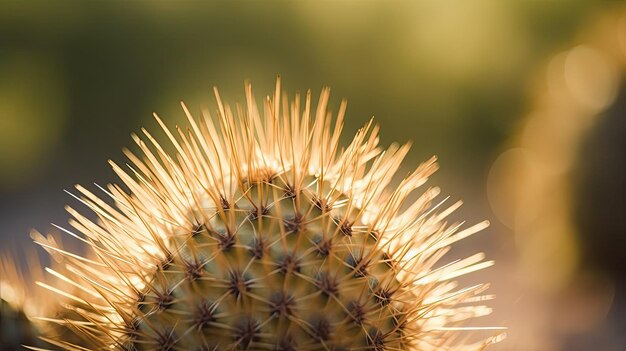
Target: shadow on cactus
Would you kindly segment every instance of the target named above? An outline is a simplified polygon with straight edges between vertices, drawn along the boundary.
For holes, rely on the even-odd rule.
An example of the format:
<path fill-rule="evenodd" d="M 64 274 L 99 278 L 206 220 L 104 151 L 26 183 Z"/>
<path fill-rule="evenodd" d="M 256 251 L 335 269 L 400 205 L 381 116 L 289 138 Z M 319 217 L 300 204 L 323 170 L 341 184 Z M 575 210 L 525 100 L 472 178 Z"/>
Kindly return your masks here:
<path fill-rule="evenodd" d="M 206 110 L 202 119 L 193 118 L 184 104 L 190 127 L 170 130 L 155 116 L 175 151 L 169 154 L 146 129 L 143 138 L 133 136 L 143 155 L 125 152 L 131 162 L 126 168 L 110 162 L 125 187 L 115 184 L 100 188 L 106 201 L 79 185 L 80 201 L 98 216 L 94 222 L 69 207 L 72 229 L 65 232 L 87 243 L 94 254 L 90 259 L 59 250 L 68 262 L 66 279 L 91 297 L 88 302 L 77 295 L 79 321 L 59 321 L 92 342 L 94 350 L 410 350 L 481 349 L 504 338 L 500 334 L 466 343 L 468 330 L 485 328 L 464 327 L 466 320 L 488 314 L 490 309 L 479 304 L 491 297 L 483 294 L 488 284 L 458 288 L 454 278 L 492 265 L 481 253 L 446 265 L 437 264 L 453 243 L 487 227 L 486 221 L 465 229 L 444 220 L 460 203 L 447 207 L 434 201 L 440 189 L 430 188 L 411 204 L 406 198 L 438 168 L 434 158 L 420 165 L 394 188 L 390 184 L 410 146 L 395 144 L 384 150 L 379 147 L 378 126 L 369 121 L 346 147 L 339 144 L 346 103 L 342 103 L 335 121 L 327 110 L 329 90 L 324 88 L 315 107 L 310 92 L 289 101 L 282 94 L 278 80 L 275 93 L 258 106 L 247 83 L 245 105 L 233 108 L 222 102 L 216 89 L 217 113 L 215 120 Z M 68 350 L 83 350 L 60 338 L 56 343 Z"/>

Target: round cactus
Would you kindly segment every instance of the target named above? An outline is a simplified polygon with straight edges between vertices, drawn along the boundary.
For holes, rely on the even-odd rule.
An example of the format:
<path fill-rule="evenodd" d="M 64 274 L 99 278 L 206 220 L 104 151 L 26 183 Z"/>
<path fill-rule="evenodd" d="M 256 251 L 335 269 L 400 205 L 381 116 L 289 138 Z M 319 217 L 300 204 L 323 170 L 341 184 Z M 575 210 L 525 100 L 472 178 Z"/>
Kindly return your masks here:
<path fill-rule="evenodd" d="M 344 149 L 340 144 L 345 102 L 334 124 L 326 110 L 329 90 L 324 89 L 315 111 L 308 92 L 302 105 L 298 95 L 293 102 L 282 101 L 279 81 L 274 96 L 265 100 L 262 115 L 247 84 L 246 107 L 237 106 L 235 112 L 218 97 L 217 125 L 206 111 L 203 119 L 195 120 L 183 104 L 190 126 L 187 130 L 177 128 L 177 137 L 154 115 L 171 142 L 171 152 L 143 129 L 147 142 L 133 136 L 144 156 L 126 152 L 132 164 L 127 172 L 113 162 L 112 166 L 126 186 L 114 185 L 101 189 L 115 204 L 108 203 L 79 185 L 80 200 L 99 216 L 94 222 L 71 208 L 72 224 L 93 251 L 93 260 L 62 251 L 68 262 L 69 279 L 96 300 L 79 311 L 84 321 L 74 323 L 74 330 L 97 342 L 96 350 L 437 350 L 456 347 L 478 350 L 502 338 L 496 335 L 473 343 L 464 343 L 462 322 L 489 313 L 491 309 L 473 303 L 489 298 L 481 295 L 487 284 L 458 289 L 453 278 L 491 265 L 481 253 L 446 265 L 437 265 L 451 244 L 488 226 L 486 221 L 460 231 L 461 224 L 446 224 L 445 219 L 459 204 L 444 209 L 433 201 L 440 191 L 433 187 L 408 204 L 407 197 L 438 168 L 434 158 L 420 165 L 394 188 L 390 186 L 409 145 L 393 145 L 383 152 L 378 145 L 378 128 L 370 121 Z"/>

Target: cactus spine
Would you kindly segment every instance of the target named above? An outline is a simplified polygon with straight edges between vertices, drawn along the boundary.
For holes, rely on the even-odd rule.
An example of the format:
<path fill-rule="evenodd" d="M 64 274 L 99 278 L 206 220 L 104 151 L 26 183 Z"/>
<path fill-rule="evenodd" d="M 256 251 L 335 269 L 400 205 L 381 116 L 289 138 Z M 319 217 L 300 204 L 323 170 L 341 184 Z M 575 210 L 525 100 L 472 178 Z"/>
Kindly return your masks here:
<path fill-rule="evenodd" d="M 458 290 L 453 278 L 492 265 L 480 254 L 434 269 L 449 245 L 486 227 L 486 221 L 460 231 L 460 224 L 447 224 L 445 219 L 459 204 L 445 208 L 433 202 L 440 190 L 431 187 L 410 205 L 406 198 L 438 168 L 434 158 L 422 164 L 394 188 L 389 185 L 409 147 L 393 145 L 383 152 L 378 145 L 378 127 L 370 121 L 345 149 L 339 145 L 346 103 L 342 103 L 335 123 L 327 112 L 329 89 L 324 89 L 315 110 L 309 93 L 290 102 L 282 100 L 279 80 L 273 97 L 265 99 L 261 114 L 250 89 L 246 84 L 246 106 L 233 109 L 223 104 L 217 92 L 217 125 L 209 114 L 197 121 L 183 104 L 190 128 L 170 131 L 155 114 L 175 152 L 168 152 L 144 129 L 145 140 L 132 136 L 144 156 L 125 151 L 131 162 L 127 170 L 110 162 L 128 190 L 114 184 L 100 189 L 114 202 L 113 206 L 79 185 L 80 200 L 99 217 L 95 222 L 70 208 L 72 227 L 83 236 L 67 230 L 69 234 L 83 239 L 93 251 L 93 260 L 58 251 L 68 261 L 69 280 L 92 297 L 94 303 L 75 297 L 84 307 L 76 310 L 84 320 L 72 328 L 97 344 L 94 350 L 403 350 L 480 349 L 503 338 L 499 335 L 468 344 L 458 337 L 458 325 L 467 319 L 488 314 L 491 309 L 474 303 L 485 299 L 486 283 Z"/>

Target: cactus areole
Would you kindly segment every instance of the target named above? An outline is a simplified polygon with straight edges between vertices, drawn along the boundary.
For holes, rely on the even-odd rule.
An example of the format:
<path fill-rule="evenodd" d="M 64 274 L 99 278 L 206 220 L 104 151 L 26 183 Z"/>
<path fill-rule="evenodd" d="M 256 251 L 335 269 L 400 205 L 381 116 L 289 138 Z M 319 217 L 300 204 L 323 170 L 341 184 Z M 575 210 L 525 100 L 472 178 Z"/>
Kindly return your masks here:
<path fill-rule="evenodd" d="M 92 252 L 89 259 L 58 249 L 68 259 L 68 279 L 91 298 L 75 297 L 74 309 L 81 318 L 55 321 L 67 325 L 97 350 L 429 350 L 454 349 L 477 350 L 502 339 L 501 335 L 467 340 L 468 329 L 485 329 L 464 326 L 467 319 L 489 314 L 490 308 L 480 305 L 487 283 L 459 289 L 455 277 L 490 266 L 481 253 L 446 264 L 439 262 L 451 244 L 487 227 L 487 221 L 462 229 L 459 223 L 446 223 L 446 217 L 460 205 L 435 201 L 440 189 L 432 187 L 410 201 L 406 200 L 437 168 L 436 159 L 430 159 L 402 179 L 393 179 L 410 147 L 395 144 L 384 150 L 379 146 L 378 127 L 371 121 L 357 132 L 352 142 L 342 147 L 340 140 L 346 103 L 342 102 L 335 120 L 327 110 L 329 90 L 324 88 L 315 107 L 310 92 L 290 100 L 282 94 L 278 79 L 275 93 L 258 105 L 247 83 L 245 104 L 232 107 L 223 104 L 216 89 L 217 112 L 203 111 L 203 118 L 194 118 L 183 103 L 189 127 L 170 129 L 155 115 L 166 135 L 157 137 L 142 129 L 143 137 L 133 136 L 142 156 L 125 151 L 130 161 L 125 167 L 110 162 L 123 184 L 100 187 L 106 201 L 78 185 L 79 200 L 98 216 L 95 220 L 70 208 L 72 229 L 65 232 L 82 240 Z M 76 350 L 69 341 L 51 340 L 62 349 Z M 167 138 L 167 145 L 156 142 Z"/>

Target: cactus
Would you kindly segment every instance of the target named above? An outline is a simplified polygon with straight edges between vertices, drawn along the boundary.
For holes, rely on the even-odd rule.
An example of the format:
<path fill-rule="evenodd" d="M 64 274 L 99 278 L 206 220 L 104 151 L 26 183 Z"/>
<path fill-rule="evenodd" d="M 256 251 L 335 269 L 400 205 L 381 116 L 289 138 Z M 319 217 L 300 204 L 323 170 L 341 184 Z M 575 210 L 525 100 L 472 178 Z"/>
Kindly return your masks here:
<path fill-rule="evenodd" d="M 453 280 L 458 276 L 490 266 L 481 253 L 446 265 L 436 265 L 452 244 L 488 226 L 486 221 L 460 231 L 461 224 L 444 222 L 459 203 L 446 208 L 432 203 L 440 190 L 431 187 L 410 204 L 406 198 L 438 168 L 434 158 L 422 164 L 392 189 L 391 182 L 410 146 L 393 145 L 383 152 L 378 145 L 378 128 L 371 120 L 344 149 L 339 145 L 346 103 L 341 106 L 335 123 L 327 112 L 329 89 L 323 90 L 316 110 L 312 108 L 310 91 L 302 104 L 298 95 L 291 103 L 281 99 L 280 80 L 274 95 L 264 100 L 262 115 L 247 84 L 245 105 L 233 110 L 222 102 L 216 89 L 218 124 L 206 111 L 204 118 L 196 121 L 183 103 L 190 127 L 173 132 L 154 114 L 171 143 L 171 152 L 144 129 L 145 140 L 132 136 L 144 156 L 125 151 L 131 162 L 127 170 L 110 162 L 126 188 L 115 184 L 100 188 L 113 204 L 105 201 L 79 185 L 80 200 L 98 216 L 93 221 L 70 207 L 72 227 L 83 235 L 65 231 L 89 244 L 94 256 L 89 259 L 60 250 L 68 263 L 68 279 L 94 299 L 92 303 L 74 295 L 72 299 L 81 303 L 82 322 L 65 321 L 77 332 L 95 342 L 94 350 L 405 350 L 480 349 L 502 339 L 501 334 L 470 343 L 464 341 L 463 321 L 490 313 L 490 309 L 475 302 L 485 300 L 486 283 L 458 290 Z M 57 343 L 72 351 L 72 346 L 59 339 Z"/>

